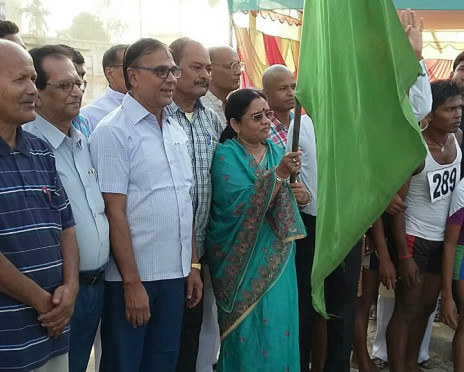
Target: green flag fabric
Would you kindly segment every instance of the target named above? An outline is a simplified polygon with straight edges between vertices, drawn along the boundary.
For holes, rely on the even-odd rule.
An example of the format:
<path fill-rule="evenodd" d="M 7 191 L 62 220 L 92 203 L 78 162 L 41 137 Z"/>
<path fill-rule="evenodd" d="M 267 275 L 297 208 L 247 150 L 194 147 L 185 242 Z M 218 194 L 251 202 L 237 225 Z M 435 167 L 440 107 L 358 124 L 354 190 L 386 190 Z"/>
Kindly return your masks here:
<path fill-rule="evenodd" d="M 356 243 L 385 209 L 396 192 L 425 158 L 426 150 L 407 95 L 409 89 L 420 73 L 420 66 L 406 36 L 391 0 L 306 0 L 304 14 L 296 96 L 314 122 L 317 146 L 318 178 L 318 202 L 316 236 L 316 250 L 312 275 L 312 287 L 313 305 L 317 311 L 326 316 L 324 297 L 324 280 L 344 259 Z"/>

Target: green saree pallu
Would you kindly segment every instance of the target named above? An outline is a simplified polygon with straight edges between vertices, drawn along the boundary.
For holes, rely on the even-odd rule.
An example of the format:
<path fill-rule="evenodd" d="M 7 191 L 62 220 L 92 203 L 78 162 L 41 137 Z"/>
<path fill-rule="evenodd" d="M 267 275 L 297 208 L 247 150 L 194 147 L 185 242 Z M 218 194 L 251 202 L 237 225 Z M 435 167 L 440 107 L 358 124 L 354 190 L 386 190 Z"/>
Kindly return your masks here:
<path fill-rule="evenodd" d="M 294 261 L 294 240 L 305 236 L 305 230 L 291 188 L 285 182 L 272 200 L 272 196 L 276 186 L 275 170 L 284 153 L 269 140 L 266 141 L 267 151 L 259 165 L 238 140 L 234 139 L 217 146 L 212 168 L 213 198 L 206 238 L 206 252 L 218 309 L 218 315 L 221 337 L 221 352 L 218 364 L 218 372 L 256 372 L 299 371 L 298 320 L 297 288 Z"/>

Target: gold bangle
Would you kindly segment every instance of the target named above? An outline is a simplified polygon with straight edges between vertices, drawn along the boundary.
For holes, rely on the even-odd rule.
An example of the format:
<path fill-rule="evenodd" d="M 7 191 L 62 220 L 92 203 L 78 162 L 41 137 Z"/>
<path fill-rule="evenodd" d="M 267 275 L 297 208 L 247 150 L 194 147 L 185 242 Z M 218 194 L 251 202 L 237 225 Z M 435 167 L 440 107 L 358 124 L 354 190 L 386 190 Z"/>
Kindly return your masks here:
<path fill-rule="evenodd" d="M 200 263 L 191 263 L 191 268 L 201 270 L 202 266 Z"/>

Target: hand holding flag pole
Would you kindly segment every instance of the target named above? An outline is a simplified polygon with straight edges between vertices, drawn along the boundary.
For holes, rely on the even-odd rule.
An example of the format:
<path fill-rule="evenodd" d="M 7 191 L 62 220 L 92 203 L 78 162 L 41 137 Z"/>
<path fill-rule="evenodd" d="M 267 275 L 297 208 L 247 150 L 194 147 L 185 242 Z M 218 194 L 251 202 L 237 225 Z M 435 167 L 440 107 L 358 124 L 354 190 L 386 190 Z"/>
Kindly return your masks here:
<path fill-rule="evenodd" d="M 292 142 L 292 150 L 290 151 L 294 152 L 298 151 L 299 147 L 299 136 L 300 132 L 301 114 L 301 105 L 298 100 L 299 99 L 296 99 L 295 112 L 294 122 L 294 126 Z M 290 183 L 294 183 L 296 180 L 297 173 L 292 173 L 290 177 Z"/>

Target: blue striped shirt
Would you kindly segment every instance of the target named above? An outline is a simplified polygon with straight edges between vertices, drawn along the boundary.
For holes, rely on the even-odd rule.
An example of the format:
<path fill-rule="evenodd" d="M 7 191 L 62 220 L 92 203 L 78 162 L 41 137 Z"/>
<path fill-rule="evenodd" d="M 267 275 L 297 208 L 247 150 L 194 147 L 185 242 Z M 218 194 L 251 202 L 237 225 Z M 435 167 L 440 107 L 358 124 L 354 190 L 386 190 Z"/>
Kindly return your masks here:
<path fill-rule="evenodd" d="M 61 230 L 74 226 L 70 205 L 57 173 L 53 154 L 49 147 L 40 139 L 18 128 L 16 149 L 12 150 L 4 140 L 0 137 L 0 252 L 19 270 L 51 294 L 62 282 Z M 28 371 L 40 367 L 53 357 L 67 352 L 69 341 L 69 328 L 57 339 L 48 339 L 46 330 L 37 320 L 38 314 L 35 309 L 0 292 L 0 371 Z"/>

